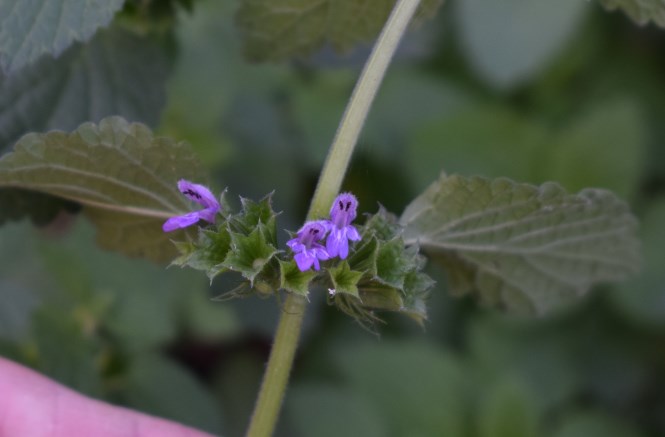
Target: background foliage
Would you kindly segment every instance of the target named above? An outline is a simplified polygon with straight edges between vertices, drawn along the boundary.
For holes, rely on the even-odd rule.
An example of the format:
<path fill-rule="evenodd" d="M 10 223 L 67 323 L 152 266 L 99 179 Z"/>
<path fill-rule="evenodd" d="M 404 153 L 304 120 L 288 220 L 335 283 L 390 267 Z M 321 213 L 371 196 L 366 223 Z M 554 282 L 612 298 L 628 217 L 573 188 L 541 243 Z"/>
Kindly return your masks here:
<path fill-rule="evenodd" d="M 665 86 L 663 10 L 662 1 L 534 1 L 452 0 L 406 37 L 371 113 L 345 187 L 359 195 L 361 212 L 376 212 L 378 201 L 397 214 L 444 170 L 449 174 L 499 176 L 536 184 L 555 179 L 571 193 L 590 186 L 612 189 L 628 202 L 642 220 L 644 267 L 640 275 L 618 285 L 596 287 L 585 299 L 541 318 L 520 318 L 480 307 L 471 298 L 451 299 L 442 272 L 432 265 L 429 272 L 438 282 L 428 306 L 429 318 L 424 331 L 413 322 L 388 316 L 379 340 L 324 303 L 324 291 L 313 293 L 304 335 L 279 431 L 279 435 L 458 436 L 500 437 L 543 436 L 655 436 L 665 434 L 665 271 L 662 260 L 665 243 Z M 75 23 L 80 32 L 63 39 L 56 28 L 26 35 L 22 51 L 11 38 L 20 31 L 0 22 L 0 151 L 8 153 L 23 134 L 56 128 L 71 131 L 85 121 L 97 122 L 110 114 L 145 123 L 161 134 L 190 142 L 206 165 L 198 179 L 257 200 L 273 189 L 279 229 L 298 229 L 324 156 L 369 46 L 363 43 L 378 26 L 370 20 L 353 32 L 307 39 L 306 56 L 284 43 L 276 53 L 247 38 L 249 9 L 266 10 L 263 1 L 224 2 L 155 0 L 126 2 L 111 24 L 101 31 L 121 2 L 88 2 L 92 11 L 102 3 L 109 6 Z M 0 276 L 0 353 L 28 365 L 84 393 L 229 436 L 242 435 L 254 401 L 279 309 L 275 301 L 254 299 L 219 303 L 208 300 L 234 287 L 234 279 L 217 278 L 210 287 L 205 275 L 110 254 L 96 247 L 93 228 L 80 215 L 32 215 L 32 219 L 49 225 L 36 230 L 6 206 L 33 202 L 25 193 L 0 189 Z M 291 58 L 277 63 L 250 64 L 242 53 L 254 59 Z M 608 13 L 601 5 L 622 10 L 648 26 L 640 27 L 622 13 Z M 359 16 L 357 11 L 337 9 L 341 27 L 347 25 L 343 13 Z M 371 8 L 372 2 L 328 2 L 325 7 L 355 3 Z M 48 2 L 66 10 L 72 1 Z M 297 10 L 302 1 L 281 1 Z M 287 233 L 277 235 L 282 247 Z M 55 42 L 47 48 L 40 38 Z"/>

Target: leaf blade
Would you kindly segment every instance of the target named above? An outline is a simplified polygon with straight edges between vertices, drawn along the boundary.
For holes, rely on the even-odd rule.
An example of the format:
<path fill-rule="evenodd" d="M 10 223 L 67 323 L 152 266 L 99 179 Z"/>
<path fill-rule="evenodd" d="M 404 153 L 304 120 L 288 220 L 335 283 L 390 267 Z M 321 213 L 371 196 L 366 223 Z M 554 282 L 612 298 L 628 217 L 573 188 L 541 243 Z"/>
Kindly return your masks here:
<path fill-rule="evenodd" d="M 123 6 L 124 0 L 38 0 L 37 4 L 20 0 L 5 0 L 0 5 L 0 40 L 0 68 L 8 72 L 15 71 L 32 62 L 42 55 L 48 53 L 56 57 L 75 41 L 84 41 L 90 38 L 98 28 L 108 25 L 116 12 Z"/>
<path fill-rule="evenodd" d="M 20 74 L 8 75 L 0 74 L 0 152 L 6 150 L 27 132 L 41 132 L 53 129 L 74 130 L 85 121 L 98 122 L 106 116 L 119 115 L 131 120 L 139 120 L 153 127 L 159 122 L 160 114 L 166 100 L 166 81 L 170 68 L 166 44 L 160 38 L 149 36 L 138 36 L 118 26 L 100 32 L 87 44 L 77 44 L 71 47 L 57 59 L 45 58 L 21 70 Z"/>
<path fill-rule="evenodd" d="M 566 300 L 584 293 L 593 283 L 620 279 L 635 271 L 639 266 L 638 244 L 635 237 L 636 221 L 624 203 L 608 191 L 588 189 L 570 196 L 557 184 L 547 183 L 539 187 L 517 183 L 504 179 L 467 178 L 443 175 L 405 209 L 400 220 L 405 227 L 404 236 L 406 244 L 416 244 L 445 258 L 449 266 L 464 265 L 465 269 L 471 268 L 472 286 L 486 304 L 501 306 L 520 311 L 542 313 Z"/>
<path fill-rule="evenodd" d="M 176 181 L 181 178 L 196 180 L 202 175 L 201 166 L 188 145 L 163 138 L 155 137 L 145 125 L 130 123 L 119 117 L 108 117 L 97 125 L 87 122 L 71 133 L 55 131 L 44 134 L 29 134 L 16 144 L 15 151 L 0 158 L 0 192 L 10 191 L 15 188 L 34 191 L 74 202 L 83 206 L 84 212 L 98 228 L 98 239 L 104 248 L 120 251 L 131 256 L 143 256 L 156 261 L 169 261 L 175 254 L 175 248 L 169 241 L 170 235 L 163 233 L 161 229 L 162 220 L 189 211 L 189 204 L 176 188 Z"/>

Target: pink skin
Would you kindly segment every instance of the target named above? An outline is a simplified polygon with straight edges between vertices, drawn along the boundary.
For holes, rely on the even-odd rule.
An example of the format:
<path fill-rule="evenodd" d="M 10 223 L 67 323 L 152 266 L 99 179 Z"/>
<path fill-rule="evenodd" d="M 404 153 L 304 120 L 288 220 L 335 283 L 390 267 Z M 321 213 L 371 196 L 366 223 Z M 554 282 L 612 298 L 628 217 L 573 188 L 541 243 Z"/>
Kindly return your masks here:
<path fill-rule="evenodd" d="M 115 406 L 83 396 L 33 371 L 0 357 L 0 437 L 131 437 L 213 437 L 208 434 L 169 421 Z"/>

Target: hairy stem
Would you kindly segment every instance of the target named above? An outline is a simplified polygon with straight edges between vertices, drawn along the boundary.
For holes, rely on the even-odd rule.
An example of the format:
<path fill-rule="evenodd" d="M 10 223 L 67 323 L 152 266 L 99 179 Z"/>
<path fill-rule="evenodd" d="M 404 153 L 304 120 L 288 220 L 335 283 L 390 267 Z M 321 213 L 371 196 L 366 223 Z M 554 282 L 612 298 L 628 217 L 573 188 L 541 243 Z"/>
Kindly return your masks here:
<path fill-rule="evenodd" d="M 308 216 L 312 219 L 324 216 L 340 189 L 354 149 L 372 103 L 399 42 L 419 4 L 421 0 L 399 0 L 396 4 L 380 35 L 355 87 L 353 93 L 345 111 L 326 159 L 310 208 Z"/>
<path fill-rule="evenodd" d="M 339 126 L 325 162 L 308 212 L 308 220 L 323 217 L 340 189 L 354 149 L 372 103 L 399 42 L 421 0 L 398 0 L 378 39 L 357 83 Z M 253 415 L 247 433 L 247 437 L 266 437 L 272 435 L 278 416 L 300 335 L 300 330 L 306 307 L 306 300 L 303 296 L 289 293 L 284 304 L 270 356 Z"/>

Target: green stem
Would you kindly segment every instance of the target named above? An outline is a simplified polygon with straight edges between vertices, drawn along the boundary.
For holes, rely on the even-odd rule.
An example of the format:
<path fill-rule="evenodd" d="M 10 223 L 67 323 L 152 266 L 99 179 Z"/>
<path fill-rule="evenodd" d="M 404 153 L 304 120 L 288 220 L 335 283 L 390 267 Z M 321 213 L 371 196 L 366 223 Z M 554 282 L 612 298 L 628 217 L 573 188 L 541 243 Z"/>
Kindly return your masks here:
<path fill-rule="evenodd" d="M 355 87 L 328 154 L 311 203 L 307 220 L 323 217 L 340 189 L 354 149 L 372 103 L 399 42 L 421 0 L 398 0 L 380 35 Z M 270 356 L 253 415 L 246 436 L 251 437 L 267 437 L 273 434 L 296 350 L 307 301 L 304 297 L 293 293 L 289 293 L 284 304 Z"/>
<path fill-rule="evenodd" d="M 324 216 L 340 189 L 354 149 L 372 103 L 395 51 L 409 23 L 421 0 L 399 0 L 396 4 L 378 39 L 357 83 L 339 126 L 325 162 L 310 208 L 308 219 L 313 219 Z"/>

